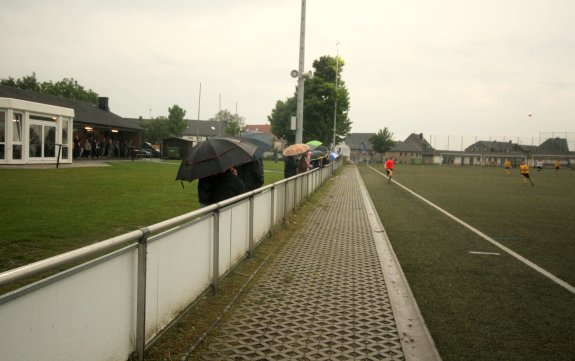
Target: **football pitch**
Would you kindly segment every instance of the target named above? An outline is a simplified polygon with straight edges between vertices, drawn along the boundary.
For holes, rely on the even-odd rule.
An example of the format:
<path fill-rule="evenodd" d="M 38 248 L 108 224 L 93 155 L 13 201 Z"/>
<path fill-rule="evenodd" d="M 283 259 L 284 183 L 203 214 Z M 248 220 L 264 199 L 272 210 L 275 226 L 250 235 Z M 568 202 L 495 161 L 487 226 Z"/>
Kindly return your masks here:
<path fill-rule="evenodd" d="M 506 175 L 503 168 L 487 167 L 453 167 L 396 165 L 392 183 L 388 183 L 382 164 L 358 167 L 439 352 L 444 360 L 575 360 L 575 171 L 546 169 L 540 172 L 530 170 L 535 186 L 523 185 L 517 168 Z"/>

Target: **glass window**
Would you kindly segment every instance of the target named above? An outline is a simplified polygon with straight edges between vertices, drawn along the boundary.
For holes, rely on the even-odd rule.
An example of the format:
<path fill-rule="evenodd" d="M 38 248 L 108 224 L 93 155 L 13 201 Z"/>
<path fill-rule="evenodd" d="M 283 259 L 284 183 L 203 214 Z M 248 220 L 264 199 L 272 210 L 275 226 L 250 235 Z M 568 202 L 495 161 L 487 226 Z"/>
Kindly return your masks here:
<path fill-rule="evenodd" d="M 69 159 L 68 154 L 69 154 L 69 150 L 68 146 L 69 142 L 69 126 L 70 122 L 68 118 L 63 118 L 62 125 L 62 135 L 61 144 L 62 142 L 61 151 L 61 159 Z"/>
<path fill-rule="evenodd" d="M 13 128 L 13 136 L 12 138 L 13 142 L 22 142 L 22 114 L 20 113 L 14 113 L 13 116 L 12 126 Z"/>
<path fill-rule="evenodd" d="M 5 113 L 4 111 L 0 111 L 0 159 L 5 159 Z"/>
<path fill-rule="evenodd" d="M 29 138 L 29 157 L 33 158 L 37 158 L 42 157 L 42 125 L 37 125 L 33 124 L 35 125 L 30 125 Z"/>
<path fill-rule="evenodd" d="M 22 160 L 22 120 L 23 118 L 22 113 L 13 113 L 12 126 L 12 140 L 13 142 L 12 159 L 17 160 Z"/>
<path fill-rule="evenodd" d="M 56 127 L 54 126 L 44 126 L 44 151 L 43 156 L 46 157 L 54 157 L 56 156 L 55 152 L 56 132 Z"/>

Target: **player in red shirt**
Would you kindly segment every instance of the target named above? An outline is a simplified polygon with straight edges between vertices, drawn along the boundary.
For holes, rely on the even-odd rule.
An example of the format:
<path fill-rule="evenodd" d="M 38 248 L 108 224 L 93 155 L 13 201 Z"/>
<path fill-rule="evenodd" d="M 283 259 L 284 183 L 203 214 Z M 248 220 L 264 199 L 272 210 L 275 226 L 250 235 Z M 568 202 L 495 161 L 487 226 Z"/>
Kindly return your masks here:
<path fill-rule="evenodd" d="M 385 169 L 387 173 L 388 179 L 388 183 L 391 182 L 392 174 L 393 174 L 394 162 L 392 158 L 391 157 L 386 161 L 385 165 Z"/>

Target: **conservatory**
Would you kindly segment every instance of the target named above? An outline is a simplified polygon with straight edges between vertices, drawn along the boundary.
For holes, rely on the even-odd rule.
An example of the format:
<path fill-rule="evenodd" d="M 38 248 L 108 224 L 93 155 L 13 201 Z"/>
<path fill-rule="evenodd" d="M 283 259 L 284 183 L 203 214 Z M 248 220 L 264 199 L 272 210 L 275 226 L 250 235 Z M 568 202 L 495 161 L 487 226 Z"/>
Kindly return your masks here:
<path fill-rule="evenodd" d="M 72 162 L 72 137 L 74 110 L 67 108 L 17 99 L 0 97 L 0 164 L 51 164 Z"/>

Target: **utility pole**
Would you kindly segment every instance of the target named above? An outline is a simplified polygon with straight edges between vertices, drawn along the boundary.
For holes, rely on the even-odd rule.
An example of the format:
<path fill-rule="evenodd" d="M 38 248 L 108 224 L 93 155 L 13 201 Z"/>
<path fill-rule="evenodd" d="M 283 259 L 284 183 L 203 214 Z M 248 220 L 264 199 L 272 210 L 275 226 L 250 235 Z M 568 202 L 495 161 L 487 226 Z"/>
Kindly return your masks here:
<path fill-rule="evenodd" d="M 199 87 L 199 91 L 198 110 L 197 122 L 196 137 L 196 145 L 199 141 L 199 131 L 200 113 L 201 95 L 201 81 L 200 83 Z"/>
<path fill-rule="evenodd" d="M 305 24 L 306 2 L 305 0 L 302 0 L 301 11 L 300 39 L 299 60 L 298 82 L 297 97 L 297 113 L 296 132 L 295 143 L 303 143 L 303 118 L 304 86 L 304 69 L 305 47 Z"/>
<path fill-rule="evenodd" d="M 340 42 L 338 41 L 336 44 L 337 49 L 336 56 L 336 62 L 335 83 L 335 90 L 334 95 L 335 93 L 334 112 L 334 116 L 333 135 L 332 150 L 335 150 L 336 144 L 335 145 L 336 140 L 337 108 L 338 85 L 338 75 L 339 69 L 338 71 L 339 54 L 339 50 L 338 46 Z"/>

